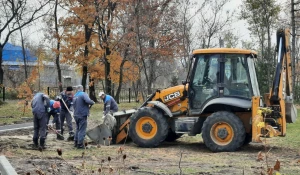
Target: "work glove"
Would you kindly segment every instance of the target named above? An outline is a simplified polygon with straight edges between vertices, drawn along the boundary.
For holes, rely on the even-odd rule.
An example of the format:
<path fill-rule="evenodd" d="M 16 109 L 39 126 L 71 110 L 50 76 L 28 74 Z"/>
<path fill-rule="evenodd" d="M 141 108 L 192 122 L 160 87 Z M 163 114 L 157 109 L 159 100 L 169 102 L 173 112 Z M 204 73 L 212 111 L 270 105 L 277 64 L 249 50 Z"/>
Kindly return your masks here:
<path fill-rule="evenodd" d="M 48 114 L 49 112 L 50 114 L 51 109 L 49 106 L 47 109 Z"/>

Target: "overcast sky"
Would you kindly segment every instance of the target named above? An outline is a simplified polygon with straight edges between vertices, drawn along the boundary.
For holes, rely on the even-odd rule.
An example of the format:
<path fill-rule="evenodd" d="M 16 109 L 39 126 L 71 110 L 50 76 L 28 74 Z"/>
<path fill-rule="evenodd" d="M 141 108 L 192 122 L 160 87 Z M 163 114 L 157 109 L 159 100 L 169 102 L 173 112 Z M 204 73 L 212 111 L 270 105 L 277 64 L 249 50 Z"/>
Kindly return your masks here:
<path fill-rule="evenodd" d="M 27 36 L 31 42 L 36 44 L 36 46 L 39 42 L 42 43 L 44 42 L 42 41 L 41 41 L 44 36 L 43 30 L 42 28 L 44 24 L 45 23 L 39 22 L 32 25 L 25 30 L 24 31 L 24 36 Z M 239 20 L 235 19 L 232 25 L 233 33 L 239 36 L 241 40 L 246 40 L 251 41 L 251 38 L 250 33 L 248 29 L 248 25 L 246 21 L 244 20 Z M 231 2 L 226 5 L 225 9 L 228 10 L 235 10 L 236 14 L 235 15 L 237 16 L 240 10 L 240 8 L 242 1 L 240 0 L 231 0 Z M 19 34 L 19 32 L 18 32 L 16 33 L 15 33 L 12 39 L 16 44 L 20 43 Z M 275 42 L 275 33 L 274 36 L 273 42 Z M 237 47 L 241 47 L 240 45 Z"/>

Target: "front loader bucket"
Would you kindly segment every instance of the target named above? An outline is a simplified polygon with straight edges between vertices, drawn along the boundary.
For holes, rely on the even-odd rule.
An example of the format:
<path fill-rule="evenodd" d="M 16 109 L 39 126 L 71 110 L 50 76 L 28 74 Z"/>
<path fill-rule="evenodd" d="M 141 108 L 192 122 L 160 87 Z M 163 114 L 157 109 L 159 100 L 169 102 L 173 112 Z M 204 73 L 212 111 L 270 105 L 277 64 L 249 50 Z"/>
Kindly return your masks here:
<path fill-rule="evenodd" d="M 106 145 L 113 144 L 119 144 L 123 141 L 126 141 L 128 137 L 128 129 L 130 121 L 130 116 L 137 111 L 135 109 L 131 109 L 129 110 L 125 110 L 113 113 L 113 117 L 116 119 L 116 123 L 112 130 L 110 130 L 108 126 L 104 124 L 101 124 L 94 128 L 88 131 L 87 132 L 88 137 L 94 142 L 98 144 Z M 109 142 L 108 138 L 112 138 Z"/>
<path fill-rule="evenodd" d="M 110 145 L 111 144 L 111 140 L 108 138 L 112 138 L 112 132 L 105 124 L 101 124 L 96 127 L 87 131 L 87 134 L 89 138 L 93 141 L 98 144 L 106 145 Z"/>
<path fill-rule="evenodd" d="M 297 114 L 297 110 L 294 104 L 290 102 L 286 102 L 285 105 L 286 103 L 286 122 L 289 123 L 294 123 L 296 122 Z"/>

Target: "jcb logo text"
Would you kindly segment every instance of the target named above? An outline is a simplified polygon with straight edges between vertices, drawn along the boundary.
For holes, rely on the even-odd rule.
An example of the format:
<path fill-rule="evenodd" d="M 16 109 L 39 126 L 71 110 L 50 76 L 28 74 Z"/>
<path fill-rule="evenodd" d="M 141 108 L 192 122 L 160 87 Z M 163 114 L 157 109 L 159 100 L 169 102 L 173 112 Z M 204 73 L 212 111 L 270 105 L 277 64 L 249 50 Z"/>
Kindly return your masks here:
<path fill-rule="evenodd" d="M 171 100 L 175 98 L 180 96 L 180 92 L 178 91 L 173 93 L 172 93 L 164 97 L 164 101 L 166 102 Z"/>

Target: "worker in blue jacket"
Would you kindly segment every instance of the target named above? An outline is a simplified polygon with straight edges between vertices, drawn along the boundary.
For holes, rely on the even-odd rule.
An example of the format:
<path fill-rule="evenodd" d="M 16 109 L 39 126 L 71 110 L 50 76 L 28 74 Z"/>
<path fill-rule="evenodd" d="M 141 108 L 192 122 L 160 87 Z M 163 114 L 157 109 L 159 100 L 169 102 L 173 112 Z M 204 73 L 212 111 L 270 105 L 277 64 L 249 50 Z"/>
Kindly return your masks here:
<path fill-rule="evenodd" d="M 83 87 L 82 85 L 78 85 L 77 87 L 77 91 L 73 98 L 74 117 L 76 124 L 76 131 L 74 139 L 74 146 L 78 148 L 79 149 L 84 149 L 84 139 L 86 134 L 87 122 L 87 117 L 89 116 L 89 112 L 90 108 L 95 102 L 89 98 L 89 96 L 84 92 L 83 91 Z"/>
<path fill-rule="evenodd" d="M 33 138 L 34 148 L 36 149 L 40 147 L 40 148 L 45 149 L 46 132 L 47 126 L 48 116 L 48 112 L 50 112 L 50 100 L 48 96 L 43 93 L 34 91 L 33 94 L 34 96 L 31 102 L 32 112 L 34 116 L 34 121 L 33 119 L 34 127 L 34 133 Z"/>
<path fill-rule="evenodd" d="M 72 140 L 72 141 L 74 140 L 74 136 L 72 120 L 73 116 L 72 116 L 73 114 L 71 110 L 71 108 L 73 109 L 72 105 L 73 97 L 73 88 L 72 86 L 68 86 L 65 91 L 61 92 L 59 98 L 61 105 L 60 119 L 61 121 L 61 135 L 63 135 L 64 131 L 64 121 L 66 120 L 67 125 L 69 133 L 68 141 Z"/>
<path fill-rule="evenodd" d="M 60 119 L 59 115 L 60 117 L 61 106 L 60 101 L 58 101 L 50 100 L 50 112 L 48 112 L 48 122 L 47 122 L 49 125 L 49 121 L 52 115 L 53 117 L 51 128 L 53 124 L 55 124 L 55 128 L 57 133 L 57 139 L 60 140 L 64 140 L 64 137 L 60 134 L 61 132 L 61 123 Z"/>
<path fill-rule="evenodd" d="M 103 101 L 104 103 L 104 107 L 103 114 L 104 116 L 109 113 L 117 112 L 118 110 L 118 106 L 115 100 L 112 96 L 108 95 L 103 92 L 101 92 L 100 91 L 99 96 Z"/>

